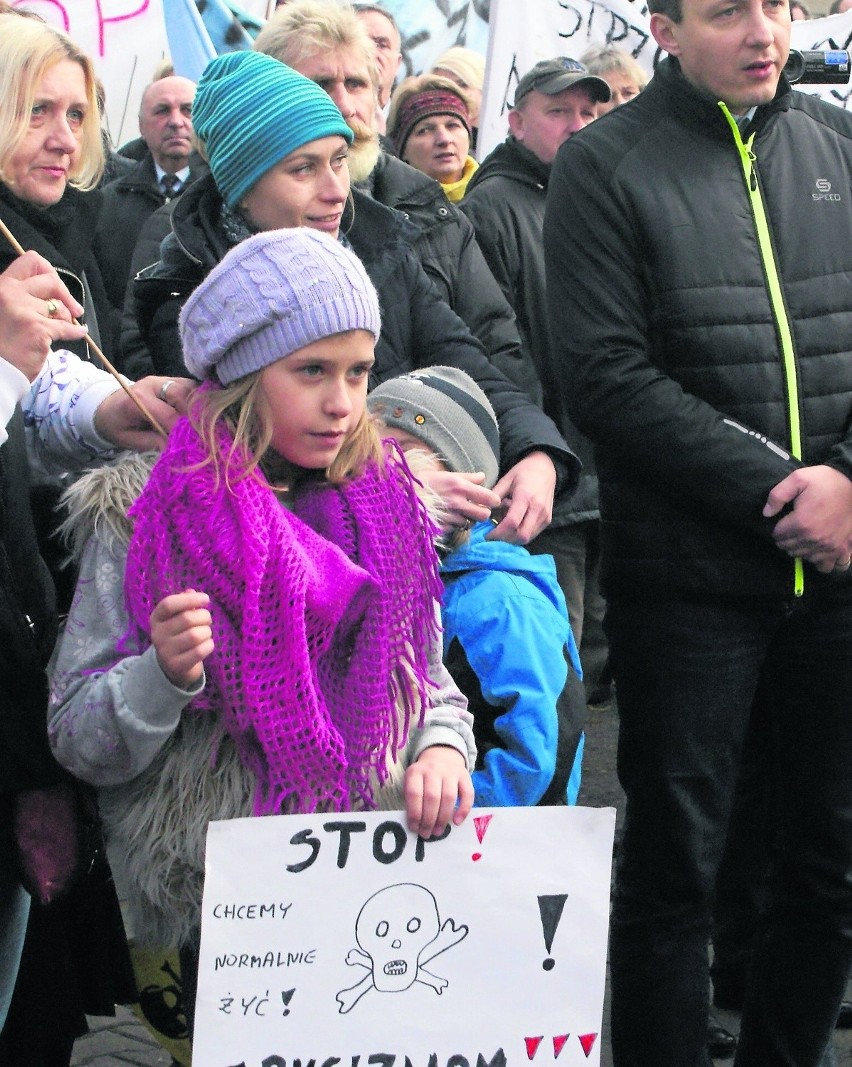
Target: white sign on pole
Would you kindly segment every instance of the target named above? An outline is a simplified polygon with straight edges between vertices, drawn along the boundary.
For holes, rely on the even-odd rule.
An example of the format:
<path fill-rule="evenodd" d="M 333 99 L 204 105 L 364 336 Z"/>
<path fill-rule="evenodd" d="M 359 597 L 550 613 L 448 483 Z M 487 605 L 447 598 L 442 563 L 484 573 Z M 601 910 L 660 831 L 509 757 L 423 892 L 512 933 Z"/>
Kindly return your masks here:
<path fill-rule="evenodd" d="M 207 1067 L 521 1067 L 598 1065 L 604 989 L 614 809 L 551 808 L 479 810 L 440 840 L 425 842 L 408 832 L 401 812 L 269 817 L 212 823 L 209 831 L 193 1063 Z"/>
<path fill-rule="evenodd" d="M 540 60 L 561 56 L 579 59 L 591 46 L 614 45 L 630 53 L 650 75 L 662 54 L 650 33 L 650 18 L 645 0 L 530 0 L 522 5 L 504 0 L 492 0 L 487 71 L 476 156 L 482 160 L 508 133 L 506 114 L 513 101 L 518 79 Z M 822 49 L 849 49 L 852 42 L 852 14 L 852 10 L 837 15 L 792 23 L 791 45 L 799 50 Z M 815 86 L 802 84 L 796 88 L 844 107 L 849 107 L 852 89 L 849 85 Z"/>

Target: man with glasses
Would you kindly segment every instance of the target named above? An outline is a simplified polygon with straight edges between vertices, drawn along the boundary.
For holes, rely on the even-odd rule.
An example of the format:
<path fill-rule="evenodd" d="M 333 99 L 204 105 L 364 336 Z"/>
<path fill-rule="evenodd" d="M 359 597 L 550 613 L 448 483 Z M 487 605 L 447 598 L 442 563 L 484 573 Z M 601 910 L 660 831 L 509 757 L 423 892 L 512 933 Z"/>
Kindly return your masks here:
<path fill-rule="evenodd" d="M 381 132 L 385 133 L 385 124 L 394 84 L 402 63 L 400 31 L 393 15 L 382 7 L 376 5 L 356 3 L 354 9 L 375 47 L 375 57 L 378 76 L 376 85 L 377 95 L 377 115 Z"/>

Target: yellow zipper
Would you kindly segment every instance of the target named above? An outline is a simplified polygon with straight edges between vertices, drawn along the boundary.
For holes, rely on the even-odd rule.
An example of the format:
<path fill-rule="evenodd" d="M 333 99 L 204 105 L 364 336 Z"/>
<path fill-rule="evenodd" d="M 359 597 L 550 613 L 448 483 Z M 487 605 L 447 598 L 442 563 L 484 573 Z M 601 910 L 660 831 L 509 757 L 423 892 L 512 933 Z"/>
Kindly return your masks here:
<path fill-rule="evenodd" d="M 723 101 L 719 101 L 719 105 L 732 130 L 743 171 L 748 193 L 774 317 L 781 343 L 783 365 L 787 389 L 790 442 L 790 453 L 798 460 L 802 460 L 801 427 L 799 411 L 800 403 L 793 342 L 771 240 L 769 224 L 755 169 L 756 156 L 752 150 L 754 132 L 749 138 L 747 144 L 743 142 L 737 122 Z M 794 594 L 802 597 L 804 590 L 804 577 L 802 559 L 794 558 Z"/>

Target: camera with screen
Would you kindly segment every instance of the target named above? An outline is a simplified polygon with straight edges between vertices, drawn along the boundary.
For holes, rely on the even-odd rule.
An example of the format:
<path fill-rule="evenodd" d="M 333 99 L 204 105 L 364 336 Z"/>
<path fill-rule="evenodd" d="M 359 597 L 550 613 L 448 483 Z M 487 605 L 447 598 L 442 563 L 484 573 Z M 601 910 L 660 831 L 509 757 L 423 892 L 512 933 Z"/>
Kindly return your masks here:
<path fill-rule="evenodd" d="M 784 71 L 788 81 L 792 84 L 798 83 L 813 84 L 847 84 L 850 79 L 850 51 L 838 49 L 828 50 L 801 50 L 791 49 Z"/>

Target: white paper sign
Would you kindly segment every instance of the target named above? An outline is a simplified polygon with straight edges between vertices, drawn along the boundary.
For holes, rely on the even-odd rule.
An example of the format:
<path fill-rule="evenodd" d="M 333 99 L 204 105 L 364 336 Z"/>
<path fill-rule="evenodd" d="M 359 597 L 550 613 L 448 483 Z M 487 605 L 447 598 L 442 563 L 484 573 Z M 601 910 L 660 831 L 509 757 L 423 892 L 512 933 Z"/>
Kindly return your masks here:
<path fill-rule="evenodd" d="M 193 1063 L 198 1067 L 498 1067 L 598 1065 L 604 992 L 611 860 L 615 817 L 614 809 L 554 808 L 480 810 L 440 841 L 423 842 L 407 831 L 402 814 L 394 812 L 273 817 L 212 823 L 208 831 L 199 982 Z"/>
<path fill-rule="evenodd" d="M 528 0 L 523 4 L 507 0 L 491 0 L 490 32 L 487 70 L 476 157 L 482 159 L 508 134 L 507 115 L 519 78 L 541 60 L 564 55 L 578 60 L 593 45 L 614 45 L 630 53 L 650 75 L 663 54 L 652 37 L 647 3 L 642 0 Z M 800 50 L 817 49 L 849 49 L 852 42 L 852 14 L 852 10 L 837 15 L 792 23 L 791 46 Z M 852 86 L 803 86 L 799 89 L 843 107 L 849 107 Z"/>

